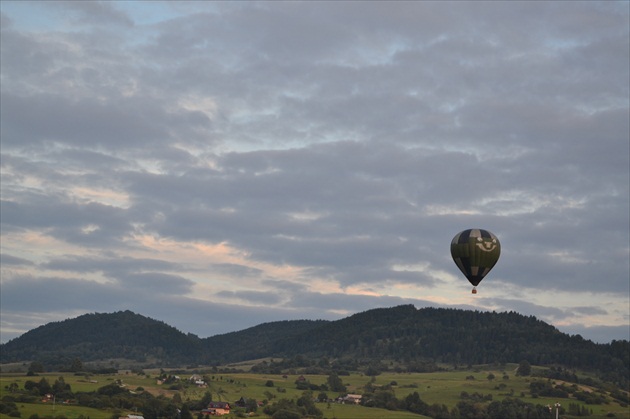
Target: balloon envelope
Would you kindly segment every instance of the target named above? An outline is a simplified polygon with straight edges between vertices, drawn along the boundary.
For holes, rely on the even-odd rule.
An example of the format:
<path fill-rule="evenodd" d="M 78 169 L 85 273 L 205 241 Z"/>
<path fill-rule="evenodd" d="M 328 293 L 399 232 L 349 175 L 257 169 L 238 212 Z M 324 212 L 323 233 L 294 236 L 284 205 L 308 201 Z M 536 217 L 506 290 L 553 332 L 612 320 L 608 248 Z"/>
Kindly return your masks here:
<path fill-rule="evenodd" d="M 451 254 L 454 261 L 462 272 L 473 286 L 477 286 L 481 280 L 485 277 L 498 261 L 501 249 L 500 243 L 496 236 L 487 230 L 479 229 L 468 229 L 457 234 L 453 239 L 451 243 Z"/>

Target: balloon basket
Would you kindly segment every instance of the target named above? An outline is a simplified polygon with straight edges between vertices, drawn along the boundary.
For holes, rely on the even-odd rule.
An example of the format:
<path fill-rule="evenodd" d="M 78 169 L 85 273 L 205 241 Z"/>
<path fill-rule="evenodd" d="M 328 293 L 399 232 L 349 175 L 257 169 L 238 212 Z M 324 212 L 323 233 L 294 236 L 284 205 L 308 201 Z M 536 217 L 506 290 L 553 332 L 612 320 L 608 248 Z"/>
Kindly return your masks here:
<path fill-rule="evenodd" d="M 472 294 L 477 294 L 477 292 L 476 288 L 473 288 L 472 290 Z"/>

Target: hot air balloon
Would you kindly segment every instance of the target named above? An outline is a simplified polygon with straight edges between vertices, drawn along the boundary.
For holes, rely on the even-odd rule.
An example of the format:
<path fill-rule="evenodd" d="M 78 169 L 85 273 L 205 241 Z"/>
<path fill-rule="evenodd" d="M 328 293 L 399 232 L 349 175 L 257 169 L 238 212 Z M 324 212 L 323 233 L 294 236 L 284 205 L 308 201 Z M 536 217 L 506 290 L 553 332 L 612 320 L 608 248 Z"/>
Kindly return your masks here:
<path fill-rule="evenodd" d="M 473 286 L 472 294 L 477 294 L 476 287 L 495 265 L 499 259 L 501 248 L 499 241 L 495 235 L 487 230 L 479 229 L 468 229 L 456 234 L 451 243 L 451 254 L 454 261 L 459 268 Z"/>

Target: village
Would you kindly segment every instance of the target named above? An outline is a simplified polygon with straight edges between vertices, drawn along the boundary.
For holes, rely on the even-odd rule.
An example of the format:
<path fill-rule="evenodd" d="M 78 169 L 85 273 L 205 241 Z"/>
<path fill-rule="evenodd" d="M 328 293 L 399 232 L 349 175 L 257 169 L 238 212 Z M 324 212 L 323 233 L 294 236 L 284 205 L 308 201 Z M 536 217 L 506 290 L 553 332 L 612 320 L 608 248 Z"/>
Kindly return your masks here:
<path fill-rule="evenodd" d="M 265 406 L 263 401 L 249 399 L 245 397 L 241 397 L 240 399 L 233 402 L 221 401 L 210 401 L 206 407 L 200 411 L 201 415 L 206 416 L 218 416 L 229 415 L 234 408 L 250 409 L 252 405 L 259 407 Z M 313 402 L 320 402 L 346 404 L 353 404 L 357 405 L 361 403 L 362 395 L 358 394 L 345 394 L 345 395 L 332 399 L 313 398 Z M 186 381 L 190 384 L 202 389 L 209 388 L 208 384 L 203 377 L 197 374 L 192 374 Z M 161 376 L 156 380 L 156 384 L 161 386 L 167 384 L 182 382 L 184 379 L 176 375 Z M 295 381 L 298 388 L 309 381 L 301 374 Z M 144 419 L 143 416 L 129 414 L 118 419 Z M 288 375 L 283 375 L 284 380 L 288 378 Z"/>

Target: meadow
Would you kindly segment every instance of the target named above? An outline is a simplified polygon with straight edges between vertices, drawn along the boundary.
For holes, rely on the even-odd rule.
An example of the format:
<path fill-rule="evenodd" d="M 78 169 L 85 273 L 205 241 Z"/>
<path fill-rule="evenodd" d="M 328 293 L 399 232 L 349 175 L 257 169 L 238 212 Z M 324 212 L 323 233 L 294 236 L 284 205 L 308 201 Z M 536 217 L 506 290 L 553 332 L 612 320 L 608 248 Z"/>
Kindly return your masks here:
<path fill-rule="evenodd" d="M 526 403 L 549 405 L 559 402 L 566 407 L 570 402 L 586 406 L 592 413 L 591 418 L 605 417 L 630 418 L 630 409 L 610 399 L 607 404 L 587 405 L 575 399 L 556 399 L 532 396 L 529 391 L 531 381 L 539 378 L 515 376 L 514 372 L 517 366 L 512 364 L 499 367 L 480 367 L 469 370 L 456 370 L 428 373 L 383 373 L 374 377 L 355 373 L 340 377 L 347 388 L 348 393 L 362 393 L 365 385 L 371 382 L 373 386 L 390 386 L 399 401 L 414 392 L 418 392 L 422 400 L 428 404 L 444 404 L 451 410 L 460 401 L 462 392 L 490 397 L 496 402 L 508 397 L 520 398 Z M 23 373 L 0 372 L 0 398 L 9 395 L 9 386 L 14 382 L 21 390 L 27 380 L 38 381 L 43 375 L 51 384 L 61 376 L 74 392 L 90 392 L 119 380 L 130 390 L 142 389 L 156 396 L 161 395 L 168 398 L 178 395 L 182 401 L 201 399 L 206 392 L 210 392 L 213 400 L 233 402 L 241 398 L 274 401 L 281 399 L 298 399 L 304 392 L 295 387 L 299 374 L 285 375 L 242 373 L 222 373 L 200 372 L 208 381 L 208 388 L 199 388 L 186 382 L 194 372 L 179 370 L 175 372 L 184 384 L 175 389 L 171 386 L 158 383 L 159 370 L 145 370 L 143 375 L 121 370 L 118 374 L 105 375 L 79 376 L 69 373 L 48 373 L 29 378 Z M 56 417 L 62 415 L 69 419 L 110 419 L 115 411 L 98 410 L 57 401 L 54 406 L 50 403 L 17 403 L 22 418 L 27 419 L 32 415 Z M 325 418 L 351 419 L 360 418 L 421 418 L 422 416 L 404 411 L 395 411 L 329 402 L 317 403 Z M 302 375 L 310 384 L 319 385 L 326 383 L 328 375 L 306 375 Z M 327 395 L 330 400 L 339 395 L 328 391 Z M 587 386 L 581 386 L 584 391 L 599 391 Z M 317 396 L 320 392 L 316 390 L 312 395 Z M 259 416 L 265 416 L 259 408 Z M 5 414 L 0 419 L 9 419 Z"/>

